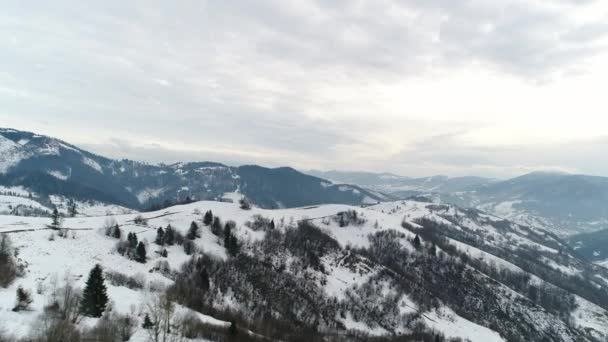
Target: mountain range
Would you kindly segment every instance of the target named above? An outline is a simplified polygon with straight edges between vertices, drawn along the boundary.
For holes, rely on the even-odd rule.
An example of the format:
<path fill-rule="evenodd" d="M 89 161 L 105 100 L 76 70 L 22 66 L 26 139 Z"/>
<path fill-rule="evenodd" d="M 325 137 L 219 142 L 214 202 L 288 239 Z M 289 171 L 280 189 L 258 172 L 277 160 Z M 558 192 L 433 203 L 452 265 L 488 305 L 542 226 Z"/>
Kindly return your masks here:
<path fill-rule="evenodd" d="M 154 165 L 130 160 L 116 160 L 97 155 L 55 138 L 12 129 L 0 129 L 0 184 L 9 187 L 20 186 L 41 195 L 59 195 L 79 200 L 93 200 L 138 209 L 192 200 L 221 200 L 226 193 L 237 193 L 246 197 L 257 205 L 266 208 L 295 207 L 326 203 L 371 204 L 386 199 L 383 195 L 353 185 L 343 184 L 334 184 L 323 179 L 301 173 L 290 167 L 270 168 L 252 165 L 234 167 L 212 162 L 196 162 Z"/>
<path fill-rule="evenodd" d="M 606 201 L 606 179 L 601 177 L 536 172 L 504 181 L 480 177 L 444 177 L 411 178 L 385 173 L 298 171 L 290 167 L 268 168 L 252 165 L 235 167 L 213 162 L 192 162 L 167 165 L 106 158 L 51 137 L 10 129 L 0 129 L 0 321 L 10 323 L 0 331 L 0 340 L 39 341 L 63 323 L 58 333 L 77 330 L 84 340 L 100 340 L 100 334 L 115 331 L 111 341 L 151 341 L 152 327 L 144 328 L 147 319 L 161 311 L 158 322 L 171 327 L 170 337 L 176 340 L 233 341 L 270 341 L 404 341 L 451 341 L 495 342 L 514 341 L 594 342 L 608 339 L 608 250 L 603 246 L 608 237 L 603 231 L 567 236 L 571 232 L 601 229 L 607 213 L 601 207 Z M 85 274 L 96 264 L 101 266 L 111 304 L 102 318 L 86 317 L 68 321 L 55 313 L 75 309 L 64 297 L 87 286 Z M 171 302 L 164 311 L 152 301 L 167 297 Z M 236 202 L 244 198 L 256 205 L 249 207 Z M 53 207 L 60 209 L 58 214 L 48 218 Z M 30 302 L 21 300 L 25 290 Z"/>
<path fill-rule="evenodd" d="M 0 128 L 0 185 L 8 188 L 21 187 L 35 194 L 34 199 L 43 204 L 51 203 L 45 196 L 54 195 L 78 201 L 95 201 L 137 210 L 197 200 L 236 200 L 243 196 L 261 208 L 287 208 L 332 203 L 367 205 L 383 201 L 422 197 L 431 201 L 454 204 L 466 208 L 476 208 L 521 224 L 543 228 L 562 236 L 566 236 L 608 229 L 608 178 L 603 177 L 546 172 L 536 172 L 505 180 L 472 176 L 462 177 L 437 176 L 414 178 L 388 173 L 328 171 L 309 171 L 301 172 L 289 167 L 271 168 L 256 165 L 230 166 L 214 162 L 189 162 L 157 165 L 125 159 L 117 160 L 100 156 L 58 139 L 34 133 Z"/>
<path fill-rule="evenodd" d="M 343 172 L 335 171 L 326 172 L 309 171 L 310 174 L 339 182 L 346 180 L 372 190 L 382 192 L 393 198 L 402 199 L 414 196 L 424 196 L 432 200 L 447 203 L 452 203 L 460 206 L 477 208 L 522 224 L 545 228 L 563 236 L 608 229 L 608 178 L 604 177 L 548 172 L 535 172 L 505 180 L 501 180 L 479 177 L 458 177 L 436 176 L 420 178 L 412 178 L 384 173 Z"/>

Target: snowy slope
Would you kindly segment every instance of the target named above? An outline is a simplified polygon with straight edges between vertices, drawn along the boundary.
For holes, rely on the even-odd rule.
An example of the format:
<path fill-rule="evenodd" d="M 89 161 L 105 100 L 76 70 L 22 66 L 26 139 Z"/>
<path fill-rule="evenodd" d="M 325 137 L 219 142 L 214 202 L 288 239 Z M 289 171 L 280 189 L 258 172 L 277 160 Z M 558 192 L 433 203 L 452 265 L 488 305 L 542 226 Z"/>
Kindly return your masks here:
<path fill-rule="evenodd" d="M 282 230 L 300 220 L 314 222 L 339 243 L 344 250 L 324 256 L 325 274 L 316 274 L 327 297 L 341 300 L 370 284 L 370 279 L 381 279 L 387 269 L 365 258 L 357 257 L 352 260 L 349 250 L 371 247 L 369 236 L 384 231 L 395 230 L 402 234 L 397 240 L 401 247 L 411 253 L 419 253 L 411 242 L 425 228 L 416 222 L 423 218 L 435 220 L 462 231 L 471 230 L 486 238 L 488 245 L 474 246 L 449 238 L 449 243 L 472 259 L 484 261 L 513 272 L 526 273 L 514 263 L 518 260 L 506 260 L 489 252 L 503 250 L 506 255 L 514 254 L 518 248 L 544 250 L 548 255 L 557 252 L 553 245 L 560 243 L 549 236 L 545 242 L 531 236 L 534 232 L 512 224 L 496 227 L 500 219 L 482 213 L 469 217 L 466 213 L 452 206 L 439 207 L 415 201 L 399 201 L 363 208 L 344 205 L 327 205 L 288 209 L 268 210 L 257 208 L 241 211 L 237 203 L 197 202 L 142 214 L 147 220 L 147 226 L 133 223 L 138 213 L 104 216 L 64 218 L 63 227 L 72 229 L 65 238 L 57 237 L 50 241 L 51 230 L 46 229 L 49 218 L 0 216 L 0 233 L 8 233 L 19 252 L 18 256 L 27 272 L 7 289 L 0 289 L 0 320 L 11 323 L 4 326 L 8 332 L 17 336 L 25 336 L 45 304 L 45 296 L 54 279 L 69 277 L 79 287 L 83 287 L 87 273 L 96 262 L 102 264 L 107 271 L 115 271 L 144 279 L 148 288 L 156 289 L 171 284 L 173 280 L 153 269 L 157 261 L 166 260 L 174 271 L 189 259 L 180 246 L 167 247 L 170 256 L 164 260 L 155 252 L 160 248 L 153 243 L 157 227 L 170 225 L 185 234 L 192 221 L 200 222 L 202 213 L 208 210 L 225 220 L 234 220 L 237 226 L 235 233 L 243 243 L 264 240 L 265 232 L 252 230 L 246 225 L 256 214 L 275 221 L 278 229 Z M 505 337 L 483 325 L 458 315 L 456 309 L 441 303 L 434 309 L 422 311 L 407 294 L 399 298 L 399 315 L 420 315 L 419 319 L 428 327 L 449 337 L 467 338 L 473 341 L 506 341 Z M 563 341 L 575 341 L 574 335 L 559 319 L 537 307 L 532 310 L 521 304 L 515 305 L 514 298 L 525 301 L 524 297 L 505 285 L 494 285 L 504 306 L 512 306 L 529 316 L 541 330 L 551 326 L 559 330 Z M 117 222 L 123 231 L 123 236 L 130 232 L 136 233 L 140 241 L 146 241 L 149 259 L 145 265 L 119 255 L 115 250 L 116 240 L 103 234 L 107 222 Z M 608 336 L 607 313 L 601 307 L 576 296 L 579 306 L 573 314 L 576 325 L 589 330 L 597 337 Z M 137 291 L 109 284 L 109 294 L 119 312 L 135 311 L 141 313 L 148 291 Z M 347 328 L 377 335 L 395 332 L 408 333 L 411 329 L 397 321 L 393 327 L 354 318 L 350 313 L 339 319 Z M 220 238 L 214 235 L 207 229 L 202 229 L 202 237 L 195 240 L 200 251 L 224 260 L 229 258 Z M 21 285 L 35 293 L 31 311 L 16 313 L 10 310 L 14 304 L 14 292 Z M 552 267 L 565 268 L 581 273 L 584 265 L 570 255 L 566 264 L 552 259 L 538 261 Z M 364 223 L 341 227 L 335 214 L 355 209 Z M 389 282 L 379 286 L 378 301 L 396 294 L 395 289 Z M 231 302 L 230 295 L 221 300 L 224 306 L 239 308 L 239 304 Z M 530 283 L 544 282 L 533 274 Z M 225 324 L 205 315 L 204 318 L 210 322 Z M 402 225 L 403 220 L 412 228 L 404 229 Z M 42 289 L 40 295 L 35 289 Z M 454 217 L 459 217 L 457 225 Z"/>

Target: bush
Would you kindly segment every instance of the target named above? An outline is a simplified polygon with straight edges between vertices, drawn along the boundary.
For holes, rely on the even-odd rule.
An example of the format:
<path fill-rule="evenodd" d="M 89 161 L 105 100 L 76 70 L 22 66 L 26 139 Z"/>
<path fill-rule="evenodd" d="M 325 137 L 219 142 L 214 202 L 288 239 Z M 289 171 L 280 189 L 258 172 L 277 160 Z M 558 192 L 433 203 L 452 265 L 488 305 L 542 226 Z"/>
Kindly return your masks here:
<path fill-rule="evenodd" d="M 148 220 L 143 217 L 142 215 L 139 215 L 135 217 L 133 221 L 136 224 L 142 225 L 146 226 L 148 224 Z"/>
<path fill-rule="evenodd" d="M 244 198 L 239 201 L 240 205 L 240 208 L 244 210 L 250 210 L 252 206 L 249 200 L 245 198 Z"/>
<path fill-rule="evenodd" d="M 111 285 L 116 286 L 122 286 L 126 287 L 130 289 L 143 289 L 145 285 L 145 280 L 144 276 L 139 273 L 133 276 L 130 276 L 119 272 L 111 271 L 106 271 L 104 274 L 106 280 L 110 282 Z"/>
<path fill-rule="evenodd" d="M 265 231 L 270 229 L 272 224 L 271 220 L 262 216 L 258 214 L 257 214 L 253 216 L 253 221 L 247 221 L 244 225 L 255 231 L 259 231 L 260 230 Z"/>

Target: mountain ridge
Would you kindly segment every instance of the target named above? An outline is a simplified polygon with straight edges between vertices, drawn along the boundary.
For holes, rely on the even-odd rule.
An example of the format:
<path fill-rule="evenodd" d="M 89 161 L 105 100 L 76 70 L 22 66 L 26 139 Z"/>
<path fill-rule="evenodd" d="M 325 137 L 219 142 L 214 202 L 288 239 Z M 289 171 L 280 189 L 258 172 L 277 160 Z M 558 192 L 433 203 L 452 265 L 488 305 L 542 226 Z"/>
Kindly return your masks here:
<path fill-rule="evenodd" d="M 334 185 L 325 180 L 304 174 L 290 167 L 267 168 L 260 166 L 245 165 L 235 167 L 210 161 L 173 163 L 169 165 L 145 163 L 126 159 L 116 160 L 94 154 L 58 139 L 34 133 L 5 128 L 0 130 L 0 151 L 7 151 L 0 156 L 0 184 L 8 186 L 26 186 L 36 193 L 64 195 L 81 199 L 93 199 L 138 209 L 167 202 L 174 203 L 187 200 L 202 199 L 220 200 L 227 192 L 240 192 L 256 204 L 271 208 L 299 206 L 327 203 L 366 204 L 375 203 L 384 198 L 381 194 L 370 192 L 360 187 L 346 184 Z M 262 178 L 267 180 L 266 184 L 259 182 Z"/>

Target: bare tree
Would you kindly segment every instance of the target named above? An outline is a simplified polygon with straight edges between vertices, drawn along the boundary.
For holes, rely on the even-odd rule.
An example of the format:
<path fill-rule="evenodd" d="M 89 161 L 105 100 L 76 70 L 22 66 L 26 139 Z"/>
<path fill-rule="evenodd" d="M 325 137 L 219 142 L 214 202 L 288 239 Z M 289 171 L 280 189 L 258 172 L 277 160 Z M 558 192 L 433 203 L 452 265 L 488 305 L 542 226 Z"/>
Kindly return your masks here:
<path fill-rule="evenodd" d="M 166 294 L 153 296 L 146 304 L 147 313 L 153 325 L 148 330 L 149 337 L 148 341 L 153 342 L 178 342 L 184 340 L 179 332 L 178 325 L 178 320 L 175 316 L 175 305 Z"/>

